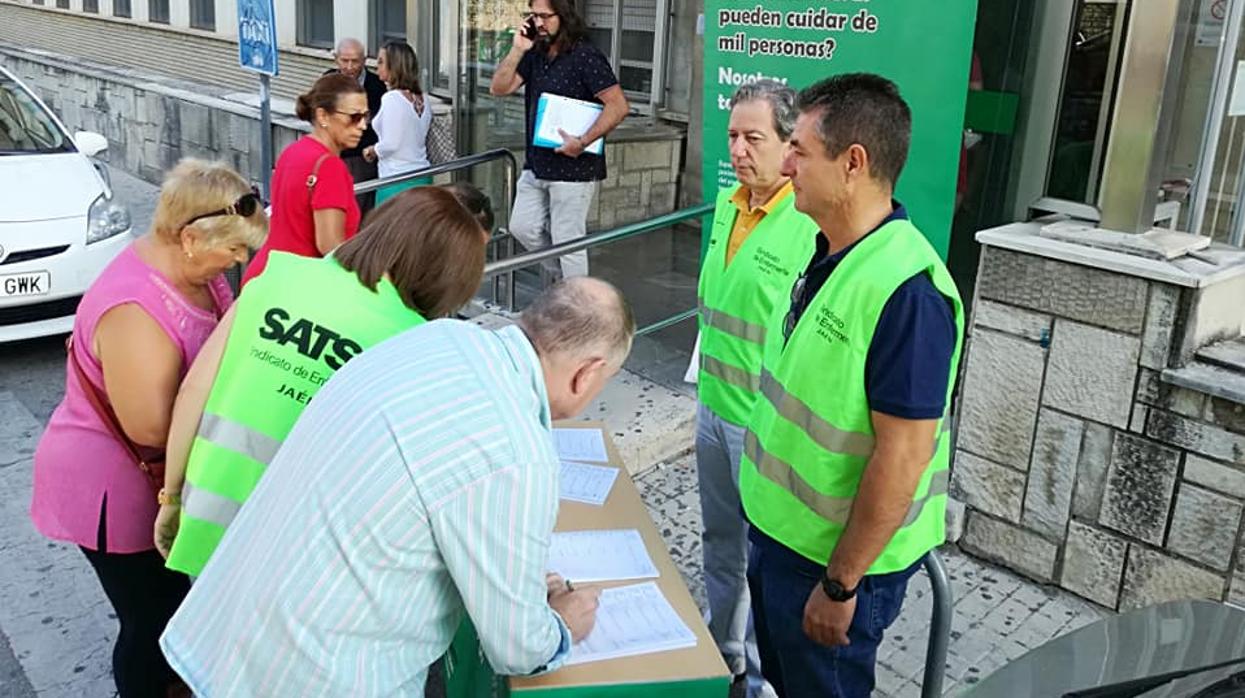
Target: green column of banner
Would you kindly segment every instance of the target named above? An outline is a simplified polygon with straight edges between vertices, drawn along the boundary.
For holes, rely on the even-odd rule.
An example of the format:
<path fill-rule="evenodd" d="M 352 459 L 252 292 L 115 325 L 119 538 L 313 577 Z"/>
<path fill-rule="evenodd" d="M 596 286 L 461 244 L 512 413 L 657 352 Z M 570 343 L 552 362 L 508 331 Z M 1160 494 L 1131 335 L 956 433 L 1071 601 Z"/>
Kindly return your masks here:
<path fill-rule="evenodd" d="M 913 220 L 945 258 L 948 245 L 961 149 L 966 94 L 976 9 L 976 0 L 776 0 L 762 4 L 754 0 L 705 0 L 704 200 L 712 200 L 718 190 L 734 182 L 727 144 L 728 100 L 738 85 L 764 77 L 776 79 L 798 89 L 835 74 L 866 71 L 879 74 L 895 82 L 913 111 L 913 132 L 909 158 L 895 195 L 904 204 Z"/>

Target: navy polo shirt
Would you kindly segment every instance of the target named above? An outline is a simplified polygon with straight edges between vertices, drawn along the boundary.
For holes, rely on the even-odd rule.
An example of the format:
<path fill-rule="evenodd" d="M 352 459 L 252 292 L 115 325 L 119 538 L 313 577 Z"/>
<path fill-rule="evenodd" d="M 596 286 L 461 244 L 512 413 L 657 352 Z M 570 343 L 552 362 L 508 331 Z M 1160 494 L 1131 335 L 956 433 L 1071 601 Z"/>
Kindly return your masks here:
<path fill-rule="evenodd" d="M 946 395 L 956 338 L 954 313 L 950 300 L 937 291 L 928 275 L 921 272 L 900 285 L 883 308 L 866 359 L 866 394 L 871 410 L 899 418 L 918 420 L 942 418 L 946 406 Z M 829 254 L 829 244 L 824 235 L 818 235 L 815 252 L 804 274 L 805 283 L 801 295 L 793 298 L 791 310 L 797 320 L 843 259 L 852 251 L 859 241 L 834 254 Z M 908 215 L 900 203 L 893 202 L 893 212 L 869 234 L 894 220 L 906 220 Z"/>
<path fill-rule="evenodd" d="M 550 57 L 547 44 L 540 42 L 523 56 L 516 70 L 525 83 L 526 131 L 527 140 L 525 169 L 530 169 L 537 178 L 542 180 L 580 182 L 604 180 L 606 176 L 605 157 L 586 152 L 575 158 L 562 155 L 549 148 L 533 146 L 536 111 L 540 95 L 546 92 L 585 101 L 601 103 L 595 95 L 619 83 L 607 59 L 588 39 L 580 39 L 567 50 Z"/>

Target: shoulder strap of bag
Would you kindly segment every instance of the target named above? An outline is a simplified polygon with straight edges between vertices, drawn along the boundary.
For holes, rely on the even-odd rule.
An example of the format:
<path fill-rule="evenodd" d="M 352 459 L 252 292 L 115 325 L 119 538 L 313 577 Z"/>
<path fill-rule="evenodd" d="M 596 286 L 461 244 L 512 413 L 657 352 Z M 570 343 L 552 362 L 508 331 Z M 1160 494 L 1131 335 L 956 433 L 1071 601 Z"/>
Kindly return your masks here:
<path fill-rule="evenodd" d="M 309 198 L 313 192 L 318 180 L 318 174 L 324 161 L 331 155 L 326 153 L 320 156 L 316 161 L 311 172 L 307 178 L 306 182 Z"/>
<path fill-rule="evenodd" d="M 89 403 L 116 440 L 122 444 L 141 470 L 150 477 L 154 477 L 152 470 L 140 453 L 136 445 L 124 432 L 114 412 L 107 404 L 94 385 L 88 378 L 76 356 L 74 349 L 73 337 L 71 334 L 66 340 L 66 347 L 69 358 L 69 362 L 83 391 Z"/>

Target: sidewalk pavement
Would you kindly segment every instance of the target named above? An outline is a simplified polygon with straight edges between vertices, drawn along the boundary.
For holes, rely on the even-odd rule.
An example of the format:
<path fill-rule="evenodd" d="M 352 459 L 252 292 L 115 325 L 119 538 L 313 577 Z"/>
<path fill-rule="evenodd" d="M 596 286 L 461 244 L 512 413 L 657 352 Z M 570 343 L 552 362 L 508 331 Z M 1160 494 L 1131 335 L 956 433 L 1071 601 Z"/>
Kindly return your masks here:
<path fill-rule="evenodd" d="M 86 560 L 71 547 L 45 541 L 31 527 L 27 513 L 33 449 L 43 425 L 12 393 L 0 392 L 0 528 L 6 532 L 0 544 L 0 598 L 0 630 L 9 637 L 21 674 L 0 672 L 0 695 L 36 695 L 50 698 L 110 695 L 109 655 L 116 624 Z M 951 546 L 942 551 L 955 594 L 955 612 L 946 683 L 948 693 L 954 695 L 1030 649 L 1106 615 L 1107 611 L 1071 596 L 1038 585 L 964 555 Z M 661 464 L 636 478 L 639 489 L 698 603 L 704 608 L 704 588 L 701 574 L 700 513 L 692 456 Z M 913 578 L 904 612 L 879 651 L 878 696 L 899 698 L 918 697 L 930 616 L 930 585 L 922 572 Z"/>
<path fill-rule="evenodd" d="M 1051 639 L 1066 634 L 1111 612 L 1064 592 L 1045 587 L 965 555 L 953 546 L 945 546 L 941 551 L 951 581 L 954 599 L 954 612 L 944 688 L 944 695 L 959 695 L 1003 665 Z M 704 609 L 706 604 L 701 566 L 700 515 L 694 459 L 691 455 L 660 465 L 636 478 L 637 486 L 698 604 Z M 892 626 L 880 648 L 876 695 L 885 698 L 914 698 L 920 695 L 931 613 L 931 594 L 928 578 L 923 569 L 912 579 L 901 618 Z"/>

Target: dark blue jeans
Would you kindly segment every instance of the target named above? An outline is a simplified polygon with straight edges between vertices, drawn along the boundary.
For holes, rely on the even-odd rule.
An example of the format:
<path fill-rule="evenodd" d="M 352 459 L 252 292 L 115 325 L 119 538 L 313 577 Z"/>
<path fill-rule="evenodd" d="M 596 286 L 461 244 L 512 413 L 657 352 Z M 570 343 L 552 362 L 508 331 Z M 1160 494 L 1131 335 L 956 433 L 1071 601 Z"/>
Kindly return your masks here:
<path fill-rule="evenodd" d="M 899 616 L 909 580 L 923 560 L 900 572 L 866 576 L 858 588 L 855 614 L 848 632 L 849 646 L 831 648 L 815 643 L 802 632 L 804 608 L 810 593 L 822 576 L 825 567 L 809 560 L 753 529 L 747 576 L 749 586 L 762 673 L 781 698 L 868 698 L 874 689 L 876 653 L 885 631 Z"/>

